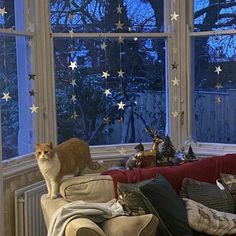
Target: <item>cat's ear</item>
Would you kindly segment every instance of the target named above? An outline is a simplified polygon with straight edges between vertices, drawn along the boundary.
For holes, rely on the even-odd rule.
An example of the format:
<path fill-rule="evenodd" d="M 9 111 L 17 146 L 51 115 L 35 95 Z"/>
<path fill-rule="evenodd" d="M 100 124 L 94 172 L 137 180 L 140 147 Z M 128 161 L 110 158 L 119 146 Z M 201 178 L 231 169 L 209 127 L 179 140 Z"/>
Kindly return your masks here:
<path fill-rule="evenodd" d="M 52 142 L 48 142 L 50 143 L 47 143 L 47 146 L 51 148 L 52 149 L 53 149 L 53 145 Z"/>
<path fill-rule="evenodd" d="M 34 145 L 35 149 L 38 149 L 40 146 L 40 144 L 36 144 Z"/>

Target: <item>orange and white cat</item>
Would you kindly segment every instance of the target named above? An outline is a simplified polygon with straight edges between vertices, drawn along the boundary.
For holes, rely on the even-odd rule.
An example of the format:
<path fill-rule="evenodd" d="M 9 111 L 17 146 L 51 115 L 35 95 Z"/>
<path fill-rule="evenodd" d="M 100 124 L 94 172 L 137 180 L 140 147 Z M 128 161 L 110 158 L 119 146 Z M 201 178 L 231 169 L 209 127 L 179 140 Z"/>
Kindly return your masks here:
<path fill-rule="evenodd" d="M 64 142 L 53 148 L 52 143 L 45 143 L 35 144 L 35 156 L 37 160 L 39 168 L 46 182 L 48 192 L 48 196 L 52 199 L 56 199 L 59 189 L 59 185 L 61 180 L 64 175 L 72 174 L 76 176 L 81 175 L 81 172 L 87 167 L 94 170 L 98 170 L 100 167 L 100 163 L 92 161 L 90 151 L 89 145 L 84 141 L 77 138 L 72 138 Z"/>

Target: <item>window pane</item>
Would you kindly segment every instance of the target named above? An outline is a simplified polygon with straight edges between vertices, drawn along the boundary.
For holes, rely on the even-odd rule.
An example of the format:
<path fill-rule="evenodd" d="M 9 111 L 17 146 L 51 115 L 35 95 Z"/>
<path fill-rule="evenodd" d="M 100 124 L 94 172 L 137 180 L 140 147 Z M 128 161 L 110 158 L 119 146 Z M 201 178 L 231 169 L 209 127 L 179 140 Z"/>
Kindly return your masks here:
<path fill-rule="evenodd" d="M 235 29 L 236 27 L 235 21 L 236 17 L 235 10 L 236 12 L 236 3 L 235 1 L 225 0 L 194 0 L 194 31 L 211 31 L 231 29 Z"/>
<path fill-rule="evenodd" d="M 67 32 L 72 29 L 75 32 L 164 32 L 164 21 L 163 0 L 150 1 L 128 0 L 120 0 L 116 1 L 110 0 L 105 1 L 95 0 L 90 0 L 86 1 L 80 0 L 73 1 L 55 0 L 51 0 L 51 25 L 53 32 Z M 120 21 L 121 24 L 120 29 L 116 24 Z M 121 7 L 117 9 L 118 5 Z"/>
<path fill-rule="evenodd" d="M 165 134 L 166 113 L 165 72 L 165 41 L 154 39 L 125 39 L 123 43 L 118 43 L 118 39 L 94 40 L 91 39 L 83 40 L 73 39 L 54 39 L 56 90 L 57 114 L 58 136 L 60 142 L 75 135 L 87 141 L 91 145 L 127 143 L 151 141 L 150 136 L 145 131 L 145 127 L 150 127 L 156 129 L 161 135 Z M 124 110 L 118 109 L 118 105 L 121 101 L 125 104 Z M 69 66 L 74 61 L 78 67 L 73 70 Z M 100 49 L 104 42 L 106 45 L 106 50 Z M 111 94 L 104 94 L 106 89 L 110 89 Z M 73 80 L 76 84 L 73 87 Z M 105 76 L 105 72 L 110 75 Z M 109 118 L 109 123 L 105 118 Z"/>
<path fill-rule="evenodd" d="M 1 100 L 0 98 L 2 134 L 3 159 L 6 159 L 25 154 L 33 151 L 33 132 L 33 117 L 29 108 L 30 108 L 33 102 L 34 98 L 29 95 L 29 91 L 33 88 L 33 82 L 28 79 L 28 73 L 30 73 L 30 68 L 29 64 L 30 56 L 30 48 L 28 44 L 28 38 L 24 37 L 17 37 L 1 36 L 0 39 L 0 90 Z"/>
<path fill-rule="evenodd" d="M 194 87 L 193 108 L 193 135 L 197 141 L 223 143 L 236 143 L 236 128 L 235 124 L 236 110 L 235 99 L 236 101 L 236 79 L 235 75 L 236 59 L 236 36 L 228 35 L 222 36 L 215 36 L 195 38 L 193 42 Z"/>

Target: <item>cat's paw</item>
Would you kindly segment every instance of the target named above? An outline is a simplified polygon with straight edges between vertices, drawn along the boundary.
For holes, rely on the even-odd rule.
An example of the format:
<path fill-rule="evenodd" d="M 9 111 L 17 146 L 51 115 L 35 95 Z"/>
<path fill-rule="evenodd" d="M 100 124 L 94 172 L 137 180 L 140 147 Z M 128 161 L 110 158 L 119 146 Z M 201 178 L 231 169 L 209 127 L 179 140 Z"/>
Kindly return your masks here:
<path fill-rule="evenodd" d="M 52 194 L 50 198 L 52 199 L 56 199 L 58 195 L 56 194 Z"/>

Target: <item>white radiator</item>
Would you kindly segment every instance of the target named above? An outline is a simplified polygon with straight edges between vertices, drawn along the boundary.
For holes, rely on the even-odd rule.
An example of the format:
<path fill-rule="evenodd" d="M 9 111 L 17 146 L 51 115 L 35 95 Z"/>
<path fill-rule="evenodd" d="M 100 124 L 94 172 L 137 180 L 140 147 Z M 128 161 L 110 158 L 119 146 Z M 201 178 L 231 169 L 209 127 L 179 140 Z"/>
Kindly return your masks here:
<path fill-rule="evenodd" d="M 40 199 L 43 194 L 46 193 L 46 186 L 44 181 L 39 182 L 17 190 L 15 192 L 15 227 L 16 233 L 15 231 L 15 236 L 46 236 L 47 232 L 43 217 L 40 203 Z"/>

